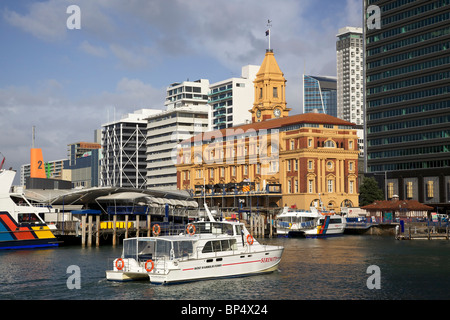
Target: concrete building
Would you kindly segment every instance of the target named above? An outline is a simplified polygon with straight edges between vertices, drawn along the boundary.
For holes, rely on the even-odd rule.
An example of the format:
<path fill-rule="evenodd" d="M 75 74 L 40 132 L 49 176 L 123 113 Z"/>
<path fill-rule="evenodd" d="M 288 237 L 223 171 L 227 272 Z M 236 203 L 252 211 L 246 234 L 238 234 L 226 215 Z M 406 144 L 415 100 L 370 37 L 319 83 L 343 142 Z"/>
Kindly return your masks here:
<path fill-rule="evenodd" d="M 64 161 L 63 180 L 72 181 L 72 188 L 86 188 L 99 186 L 100 163 L 101 147 L 101 143 L 89 142 L 79 142 L 68 145 L 68 160 Z"/>
<path fill-rule="evenodd" d="M 363 80 L 364 82 L 363 67 L 363 57 L 364 57 L 362 28 L 348 27 L 340 28 L 337 35 L 338 39 L 336 43 L 337 61 L 337 117 L 342 119 L 362 126 L 364 122 L 364 110 L 363 105 L 364 97 Z"/>
<path fill-rule="evenodd" d="M 64 163 L 67 159 L 62 159 L 58 160 L 54 160 L 46 162 L 45 163 L 45 169 L 46 177 L 50 179 L 62 180 L 63 178 L 63 173 Z M 20 185 L 25 187 L 27 179 L 30 177 L 30 169 L 31 165 L 30 164 L 26 164 L 21 166 Z"/>
<path fill-rule="evenodd" d="M 191 106 L 206 105 L 208 102 L 209 80 L 205 79 L 200 79 L 195 81 L 188 81 L 172 83 L 167 89 L 166 99 L 164 105 L 166 106 L 166 110 L 170 110 L 174 108 Z"/>
<path fill-rule="evenodd" d="M 415 200 L 434 207 L 442 213 L 450 213 L 450 44 L 450 7 L 447 1 L 403 1 L 400 6 L 398 1 L 366 1 L 364 3 L 364 13 L 371 4 L 380 9 L 381 15 L 375 17 L 382 27 L 371 24 L 373 16 L 370 21 L 365 21 L 366 91 L 366 139 L 367 173 L 372 174 L 379 180 L 379 184 L 386 192 L 387 199 L 397 196 L 402 200 Z"/>
<path fill-rule="evenodd" d="M 337 117 L 337 77 L 303 75 L 303 113 L 315 112 L 328 114 Z"/>
<path fill-rule="evenodd" d="M 176 164 L 177 148 L 180 142 L 196 134 L 208 131 L 209 117 L 209 106 L 205 104 L 193 106 L 195 105 L 171 108 L 167 111 L 156 114 L 147 118 L 146 155 L 146 188 L 150 189 L 167 190 L 177 190 L 177 171 L 175 165 Z"/>
<path fill-rule="evenodd" d="M 119 120 L 110 122 L 102 125 L 102 150 L 101 167 L 100 186 L 130 187 L 135 188 L 146 188 L 146 183 L 147 167 L 146 158 L 147 118 L 152 115 L 163 112 L 161 110 L 147 109 L 142 109 L 124 116 Z"/>
<path fill-rule="evenodd" d="M 232 78 L 211 84 L 209 88 L 209 104 L 211 107 L 211 129 L 216 130 L 231 127 L 251 121 L 251 115 L 248 111 L 248 106 L 252 104 L 254 100 L 254 90 L 253 83 L 260 66 L 248 65 L 242 67 L 241 76 L 240 78 Z"/>

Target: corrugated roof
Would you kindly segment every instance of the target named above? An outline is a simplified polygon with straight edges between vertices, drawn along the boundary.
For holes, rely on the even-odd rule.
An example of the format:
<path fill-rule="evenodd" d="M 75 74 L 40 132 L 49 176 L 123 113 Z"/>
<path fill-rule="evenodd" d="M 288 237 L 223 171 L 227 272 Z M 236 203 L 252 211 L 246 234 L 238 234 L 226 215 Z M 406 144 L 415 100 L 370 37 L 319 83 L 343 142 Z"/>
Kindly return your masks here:
<path fill-rule="evenodd" d="M 428 206 L 419 202 L 416 200 L 383 200 L 379 201 L 376 201 L 373 203 L 360 208 L 367 210 L 394 211 L 402 210 L 417 211 L 428 211 L 433 210 L 433 207 Z"/>

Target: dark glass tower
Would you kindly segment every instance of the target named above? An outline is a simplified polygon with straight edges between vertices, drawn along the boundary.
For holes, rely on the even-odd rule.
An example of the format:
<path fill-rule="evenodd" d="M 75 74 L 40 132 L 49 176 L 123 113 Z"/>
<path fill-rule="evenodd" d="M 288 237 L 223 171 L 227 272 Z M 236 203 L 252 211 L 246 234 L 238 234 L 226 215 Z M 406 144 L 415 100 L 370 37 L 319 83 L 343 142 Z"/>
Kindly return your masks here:
<path fill-rule="evenodd" d="M 445 214 L 450 200 L 450 0 L 404 0 L 386 1 L 364 0 L 365 22 L 365 94 L 366 138 L 366 171 L 380 178 L 388 199 L 397 194 L 400 199 L 413 199 L 433 206 Z M 373 22 L 380 22 L 378 26 Z"/>

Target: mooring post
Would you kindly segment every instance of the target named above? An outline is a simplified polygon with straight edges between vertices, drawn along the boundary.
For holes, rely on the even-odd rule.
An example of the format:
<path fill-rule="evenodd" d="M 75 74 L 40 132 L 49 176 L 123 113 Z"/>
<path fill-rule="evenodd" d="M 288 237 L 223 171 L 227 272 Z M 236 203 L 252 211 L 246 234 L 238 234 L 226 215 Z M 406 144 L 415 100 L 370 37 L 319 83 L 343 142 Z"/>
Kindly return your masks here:
<path fill-rule="evenodd" d="M 125 215 L 125 239 L 129 238 L 128 237 L 128 215 Z"/>
<path fill-rule="evenodd" d="M 116 223 L 117 217 L 115 213 L 113 216 L 113 234 L 112 245 L 115 246 L 116 246 L 116 238 L 117 232 Z"/>
<path fill-rule="evenodd" d="M 100 215 L 97 215 L 96 218 L 96 245 L 97 247 L 101 244 L 99 242 L 100 240 Z"/>
<path fill-rule="evenodd" d="M 140 223 L 139 222 L 140 220 L 139 215 L 136 215 L 136 226 L 137 224 L 136 229 L 137 227 L 136 232 L 136 237 L 139 237 L 139 231 L 140 233 L 139 225 Z"/>
<path fill-rule="evenodd" d="M 83 248 L 85 246 L 86 238 L 86 215 L 83 215 L 82 218 L 82 222 L 81 226 L 82 232 L 82 244 Z"/>
<path fill-rule="evenodd" d="M 88 218 L 88 246 L 91 247 L 92 245 L 92 224 L 93 218 L 92 220 L 92 215 L 89 215 Z"/>

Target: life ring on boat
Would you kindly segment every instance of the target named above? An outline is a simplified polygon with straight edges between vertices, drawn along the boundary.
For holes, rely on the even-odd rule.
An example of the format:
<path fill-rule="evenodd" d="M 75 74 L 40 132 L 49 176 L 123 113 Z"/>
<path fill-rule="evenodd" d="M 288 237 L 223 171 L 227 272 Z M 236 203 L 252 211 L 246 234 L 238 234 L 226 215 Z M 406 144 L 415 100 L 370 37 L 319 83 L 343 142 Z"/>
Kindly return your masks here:
<path fill-rule="evenodd" d="M 151 272 L 154 268 L 154 262 L 150 259 L 146 261 L 145 265 L 145 269 L 147 272 Z M 151 264 L 151 268 L 148 268 L 148 263 L 150 262 Z"/>
<path fill-rule="evenodd" d="M 122 270 L 124 267 L 124 262 L 122 258 L 117 258 L 119 259 L 116 259 L 115 265 L 118 271 L 119 269 L 119 271 Z"/>
<path fill-rule="evenodd" d="M 196 231 L 195 225 L 191 224 L 188 224 L 186 230 L 189 235 L 194 235 Z"/>
<path fill-rule="evenodd" d="M 154 235 L 156 235 L 156 236 L 160 234 L 161 230 L 161 226 L 160 228 L 159 224 L 155 224 L 152 229 Z"/>
<path fill-rule="evenodd" d="M 251 245 L 254 243 L 254 239 L 252 235 L 250 234 L 248 234 L 246 238 L 248 244 Z"/>

